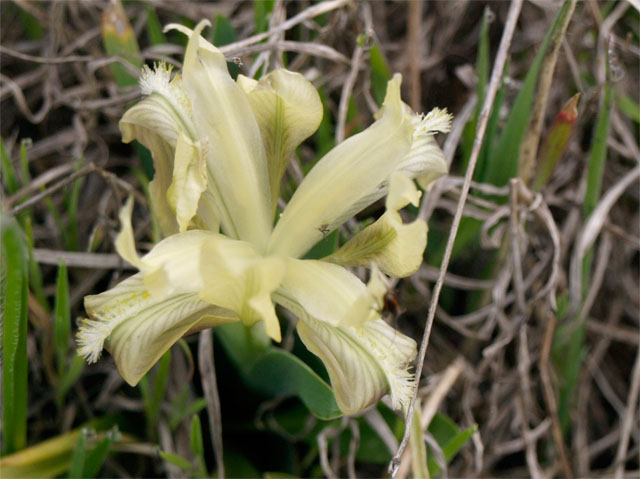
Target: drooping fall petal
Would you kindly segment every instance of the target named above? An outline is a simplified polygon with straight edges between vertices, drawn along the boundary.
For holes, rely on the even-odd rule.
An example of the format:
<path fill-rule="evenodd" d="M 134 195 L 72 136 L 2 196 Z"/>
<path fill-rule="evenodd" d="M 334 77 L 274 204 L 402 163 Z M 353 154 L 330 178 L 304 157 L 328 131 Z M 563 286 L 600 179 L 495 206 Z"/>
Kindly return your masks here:
<path fill-rule="evenodd" d="M 410 223 L 404 224 L 398 210 L 410 203 L 417 207 L 420 195 L 413 182 L 404 173 L 396 172 L 391 177 L 390 190 L 386 200 L 387 211 L 375 222 L 350 239 L 345 245 L 323 260 L 346 266 L 359 266 L 368 267 L 373 263 L 377 265 L 383 273 L 396 277 L 405 277 L 414 273 L 422 263 L 427 241 L 427 225 L 423 220 L 417 219 Z"/>

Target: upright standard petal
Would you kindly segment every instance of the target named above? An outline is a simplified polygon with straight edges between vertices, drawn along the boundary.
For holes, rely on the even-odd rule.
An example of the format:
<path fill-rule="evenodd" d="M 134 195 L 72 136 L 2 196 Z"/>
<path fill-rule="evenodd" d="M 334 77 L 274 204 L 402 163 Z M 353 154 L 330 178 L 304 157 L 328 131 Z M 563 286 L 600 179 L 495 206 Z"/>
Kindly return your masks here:
<path fill-rule="evenodd" d="M 165 236 L 178 232 L 180 228 L 176 216 L 175 205 L 170 205 L 167 198 L 167 193 L 172 181 L 174 170 L 174 158 L 178 141 L 181 136 L 191 142 L 199 144 L 191 110 L 191 104 L 181 85 L 181 78 L 176 74 L 171 80 L 171 68 L 160 62 L 152 69 L 145 65 L 140 80 L 141 90 L 147 97 L 128 110 L 119 123 L 123 139 L 126 144 L 136 139 L 150 150 L 154 161 L 155 176 L 149 187 L 153 211 Z M 214 201 L 205 201 L 211 199 L 210 195 L 202 200 L 203 205 L 197 215 L 197 220 L 213 232 L 219 228 L 219 214 Z"/>
<path fill-rule="evenodd" d="M 199 139 L 208 141 L 209 146 L 207 158 L 211 179 L 220 200 L 220 212 L 222 229 L 228 237 L 250 242 L 263 249 L 271 231 L 272 219 L 270 203 L 269 181 L 266 155 L 259 128 L 246 95 L 229 75 L 224 55 L 200 37 L 200 33 L 208 22 L 204 21 L 191 33 L 185 56 L 182 84 L 191 102 L 194 119 Z"/>
<path fill-rule="evenodd" d="M 123 142 L 128 143 L 135 139 L 149 149 L 153 157 L 155 173 L 154 178 L 150 185 L 153 212 L 156 217 L 164 235 L 168 236 L 178 231 L 178 225 L 175 216 L 167 201 L 166 194 L 172 179 L 174 155 L 178 136 L 182 133 L 195 140 L 195 133 L 189 100 L 180 85 L 180 80 L 177 75 L 171 80 L 171 68 L 160 62 L 153 70 L 145 65 L 140 80 L 141 90 L 147 97 L 128 110 L 119 123 Z"/>
<path fill-rule="evenodd" d="M 239 75 L 237 82 L 247 94 L 249 101 L 257 120 L 265 147 L 268 161 L 272 210 L 275 212 L 279 195 L 280 183 L 292 154 L 299 145 L 316 131 L 321 121 L 323 113 L 322 103 L 316 89 L 304 76 L 284 69 L 278 69 L 264 76 L 258 81 Z"/>

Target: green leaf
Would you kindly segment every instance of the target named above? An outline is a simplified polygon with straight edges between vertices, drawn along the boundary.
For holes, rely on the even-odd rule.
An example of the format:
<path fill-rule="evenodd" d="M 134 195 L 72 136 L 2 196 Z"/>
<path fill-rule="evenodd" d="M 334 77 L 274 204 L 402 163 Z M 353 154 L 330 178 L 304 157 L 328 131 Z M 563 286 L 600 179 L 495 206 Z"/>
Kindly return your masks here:
<path fill-rule="evenodd" d="M 86 460 L 82 478 L 92 478 L 96 476 L 100 470 L 110 451 L 111 443 L 115 441 L 112 438 L 113 430 L 107 433 L 104 438 L 99 441 L 94 448 L 89 451 L 86 456 Z M 116 429 L 116 435 L 117 433 L 117 427 Z"/>
<path fill-rule="evenodd" d="M 612 91 L 608 80 L 604 86 L 604 94 L 593 136 L 592 145 L 587 167 L 587 186 L 583 206 L 583 218 L 587 219 L 591 214 L 595 208 L 599 200 L 601 193 L 602 178 L 607 157 L 607 138 L 609 133 L 612 98 Z"/>
<path fill-rule="evenodd" d="M 330 233 L 324 238 L 317 243 L 305 254 L 304 259 L 319 259 L 324 258 L 330 255 L 338 249 L 339 241 L 339 230 L 337 229 Z"/>
<path fill-rule="evenodd" d="M 616 95 L 616 103 L 621 112 L 636 123 L 640 123 L 640 105 L 632 98 L 623 92 L 622 94 Z"/>
<path fill-rule="evenodd" d="M 254 7 L 254 13 L 255 29 L 254 33 L 260 33 L 264 32 L 268 29 L 269 21 L 269 15 L 273 12 L 274 0 L 261 0 L 253 3 Z"/>
<path fill-rule="evenodd" d="M 439 413 L 436 413 L 429 426 L 428 430 L 441 448 L 448 464 L 477 430 L 477 425 L 473 425 L 461 431 L 450 418 Z M 432 477 L 440 472 L 440 467 L 435 459 L 433 455 L 429 455 L 427 460 L 429 472 Z"/>
<path fill-rule="evenodd" d="M 26 446 L 27 388 L 27 377 L 28 371 L 26 346 L 27 332 L 28 257 L 25 239 L 15 219 L 5 213 L 0 213 L 0 225 L 2 264 L 0 281 L 1 291 L 0 304 L 2 308 L 0 320 L 2 324 L 2 421 L 2 453 L 5 454 L 20 450 Z"/>
<path fill-rule="evenodd" d="M 196 476 L 204 478 L 208 476 L 204 456 L 204 449 L 201 424 L 197 414 L 193 416 L 191 425 L 190 442 L 191 449 L 198 461 L 198 467 Z"/>
<path fill-rule="evenodd" d="M 83 357 L 76 355 L 74 355 L 70 367 L 64 372 L 58 385 L 57 398 L 58 403 L 61 404 L 68 391 L 73 387 L 79 378 L 83 370 L 86 363 Z"/>
<path fill-rule="evenodd" d="M 2 181 L 7 192 L 10 195 L 16 192 L 21 187 L 16 172 L 6 151 L 4 141 L 0 137 L 0 157 L 2 169 L 1 173 Z"/>
<path fill-rule="evenodd" d="M 76 444 L 71 457 L 70 469 L 67 477 L 70 479 L 81 479 L 84 477 L 85 453 L 85 434 L 82 433 L 78 435 L 78 437 Z"/>
<path fill-rule="evenodd" d="M 167 452 L 161 451 L 160 450 L 159 454 L 162 459 L 186 472 L 193 472 L 193 467 L 190 462 L 185 459 L 179 455 Z"/>
<path fill-rule="evenodd" d="M 108 55 L 118 56 L 139 70 L 142 66 L 142 60 L 137 40 L 128 18 L 124 10 L 120 1 L 114 1 L 109 3 L 108 7 L 103 13 L 101 25 L 102 38 L 105 51 Z M 134 75 L 121 64 L 114 62 L 109 66 L 119 87 L 134 85 L 138 84 L 138 77 Z"/>
<path fill-rule="evenodd" d="M 167 43 L 166 35 L 164 35 L 162 26 L 156 13 L 155 9 L 152 4 L 146 4 L 145 9 L 147 16 L 147 37 L 150 44 L 153 45 L 163 44 Z"/>
<path fill-rule="evenodd" d="M 230 21 L 222 15 L 218 14 L 215 19 L 213 33 L 212 43 L 216 46 L 220 47 L 235 42 L 237 38 L 236 32 Z M 240 68 L 235 62 L 227 62 L 229 73 L 233 79 L 236 79 L 240 72 Z"/>
<path fill-rule="evenodd" d="M 381 106 L 384 100 L 386 93 L 387 84 L 391 76 L 390 70 L 378 45 L 374 44 L 370 51 L 371 77 L 371 85 L 373 96 L 377 104 Z"/>
<path fill-rule="evenodd" d="M 54 312 L 54 339 L 56 354 L 56 360 L 57 370 L 59 378 L 63 376 L 66 369 L 66 365 L 70 339 L 71 327 L 68 278 L 66 265 L 63 260 L 59 260 Z"/>
<path fill-rule="evenodd" d="M 528 128 L 537 81 L 542 63 L 549 44 L 556 31 L 561 25 L 570 8 L 570 0 L 565 0 L 559 10 L 550 29 L 545 36 L 538 52 L 528 71 L 522 86 L 515 100 L 512 108 L 508 116 L 498 144 L 488 157 L 489 162 L 486 180 L 491 183 L 498 186 L 506 185 L 509 179 L 517 176 L 520 146 L 524 137 L 527 128 Z"/>
<path fill-rule="evenodd" d="M 338 407 L 331 389 L 328 384 L 313 371 L 308 365 L 292 354 L 284 350 L 270 346 L 255 337 L 252 333 L 252 328 L 248 328 L 239 323 L 234 323 L 219 327 L 215 330 L 227 353 L 242 373 L 243 378 L 249 386 L 264 394 L 274 397 L 289 394 L 297 396 L 314 415 L 321 419 L 332 419 L 343 415 Z M 251 346 L 257 344 L 260 349 Z"/>
<path fill-rule="evenodd" d="M 74 449 L 77 445 L 79 436 L 84 435 L 83 430 L 90 428 L 103 430 L 114 422 L 109 418 L 97 418 L 74 430 L 64 434 L 56 436 L 4 457 L 0 458 L 0 471 L 3 478 L 21 479 L 50 478 L 58 476 L 70 469 Z M 87 455 L 87 445 L 85 436 L 85 464 L 94 459 Z M 87 477 L 86 470 L 75 477 Z"/>
<path fill-rule="evenodd" d="M 411 424 L 410 438 L 410 442 L 412 453 L 411 458 L 412 476 L 416 478 L 425 478 L 427 479 L 431 477 L 427 464 L 427 452 L 422 432 L 420 408 L 419 406 L 414 409 L 413 420 Z"/>
<path fill-rule="evenodd" d="M 44 293 L 42 275 L 40 267 L 33 254 L 34 244 L 32 222 L 31 214 L 25 216 L 23 223 L 26 239 L 28 251 L 29 265 L 29 270 L 28 274 L 30 287 L 40 304 L 47 313 L 50 311 L 50 306 Z"/>
<path fill-rule="evenodd" d="M 491 17 L 493 14 L 488 6 L 486 6 L 484 12 L 481 26 L 476 63 L 477 84 L 476 87 L 476 106 L 474 114 L 470 121 L 466 125 L 463 133 L 462 150 L 463 152 L 462 169 L 466 170 L 473 145 L 476 132 L 478 117 L 484 101 L 486 86 L 488 82 L 490 63 L 490 49 L 489 28 Z"/>

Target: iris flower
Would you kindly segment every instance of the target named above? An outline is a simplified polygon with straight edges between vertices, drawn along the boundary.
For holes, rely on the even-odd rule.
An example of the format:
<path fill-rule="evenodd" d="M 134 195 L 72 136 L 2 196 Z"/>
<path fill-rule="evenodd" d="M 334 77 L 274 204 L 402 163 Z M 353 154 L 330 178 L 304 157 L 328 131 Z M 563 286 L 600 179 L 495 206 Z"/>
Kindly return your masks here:
<path fill-rule="evenodd" d="M 405 224 L 398 211 L 409 204 L 417 205 L 421 194 L 414 180 L 425 190 L 448 169 L 433 135 L 449 130 L 450 115 L 438 108 L 425 115 L 415 114 L 400 98 L 401 77 L 398 73 L 388 83 L 386 97 L 373 125 L 346 140 L 321 158 L 301 183 L 276 221 L 280 184 L 288 162 L 298 145 L 317 130 L 324 110 L 317 91 L 302 75 L 278 68 L 257 81 L 240 75 L 235 82 L 228 73 L 225 55 L 199 35 L 208 22 L 202 21 L 193 31 L 181 25 L 168 25 L 189 37 L 181 74 L 175 74 L 164 64 L 143 70 L 140 83 L 145 98 L 127 111 L 119 123 L 124 143 L 137 139 L 152 152 L 156 174 L 149 188 L 153 211 L 165 237 L 141 258 L 136 251 L 131 223 L 132 200 L 127 201 L 120 214 L 122 228 L 115 241 L 117 252 L 140 271 L 106 292 L 84 298 L 87 315 L 78 333 L 79 354 L 94 363 L 106 347 L 126 382 L 134 386 L 174 343 L 187 333 L 239 320 L 248 326 L 261 322 L 270 339 L 281 341 L 281 329 L 274 305 L 278 304 L 297 315 L 297 332 L 307 348 L 320 358 L 326 366 L 339 408 L 346 414 L 357 413 L 388 393 L 395 408 L 406 407 L 416 382 L 408 367 L 416 354 L 416 343 L 381 319 L 386 276 L 405 277 L 419 269 L 427 239 L 427 224 L 419 219 Z M 329 256 L 320 260 L 302 259 L 315 244 L 367 206 L 386 196 L 386 212 Z M 370 269 L 370 278 L 366 284 L 346 268 L 358 265 Z"/>

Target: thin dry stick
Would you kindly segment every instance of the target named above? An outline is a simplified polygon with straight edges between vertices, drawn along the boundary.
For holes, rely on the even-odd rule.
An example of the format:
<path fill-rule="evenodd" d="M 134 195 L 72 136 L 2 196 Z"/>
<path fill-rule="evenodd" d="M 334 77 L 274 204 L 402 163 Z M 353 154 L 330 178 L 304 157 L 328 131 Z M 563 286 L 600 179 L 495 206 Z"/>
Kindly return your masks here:
<path fill-rule="evenodd" d="M 522 5 L 522 0 L 514 0 L 510 5 L 507 18 L 495 62 L 485 100 L 480 114 L 474 142 L 462 190 L 448 239 L 438 279 L 434 288 L 416 367 L 416 379 L 420 378 L 439 297 L 442 287 L 464 207 L 484 137 L 489 117 L 502 76 L 508 52 Z M 407 409 L 405 430 L 403 438 L 398 450 L 389 465 L 389 473 L 394 479 L 403 452 L 409 440 L 412 419 L 417 393 L 417 388 Z"/>
<path fill-rule="evenodd" d="M 465 366 L 464 360 L 460 355 L 446 369 L 439 380 L 437 385 L 433 391 L 429 396 L 422 409 L 421 416 L 421 429 L 426 430 L 437 411 L 439 406 L 453 386 Z M 412 450 L 408 449 L 403 453 L 401 464 L 398 470 L 398 479 L 402 479 L 407 477 L 411 463 Z"/>
<path fill-rule="evenodd" d="M 638 348 L 636 359 L 632 373 L 631 385 L 627 400 L 625 413 L 622 419 L 622 429 L 620 435 L 621 439 L 618 445 L 616 456 L 616 463 L 615 478 L 619 479 L 624 476 L 625 466 L 625 459 L 634 422 L 634 417 L 637 410 L 637 404 L 640 387 L 640 348 Z"/>
<path fill-rule="evenodd" d="M 582 298 L 581 284 L 582 272 L 582 264 L 583 258 L 591 247 L 602 229 L 608 216 L 610 210 L 619 198 L 630 185 L 640 177 L 640 166 L 638 166 L 627 173 L 621 180 L 608 190 L 590 216 L 587 222 L 578 236 L 578 240 L 571 260 L 570 271 L 570 283 L 571 311 L 577 311 Z"/>
<path fill-rule="evenodd" d="M 223 454 L 221 412 L 213 354 L 212 329 L 206 329 L 200 333 L 198 352 L 198 361 L 201 377 L 203 390 L 206 398 L 211 437 L 215 454 L 218 479 L 225 478 Z"/>
<path fill-rule="evenodd" d="M 261 33 L 240 41 L 221 47 L 220 50 L 223 54 L 233 54 L 237 51 L 247 46 L 252 45 L 268 38 L 275 33 L 282 32 L 287 30 L 307 20 L 339 8 L 350 2 L 352 0 L 333 0 L 326 1 L 308 8 L 275 28 L 266 32 Z"/>
<path fill-rule="evenodd" d="M 539 310 L 539 316 L 546 319 L 547 323 L 539 361 L 540 375 L 542 385 L 543 395 L 552 423 L 552 435 L 559 454 L 564 476 L 568 479 L 573 478 L 573 473 L 569 462 L 567 453 L 558 416 L 558 407 L 553 385 L 551 380 L 549 360 L 556 324 L 556 315 L 549 311 L 543 306 Z"/>

